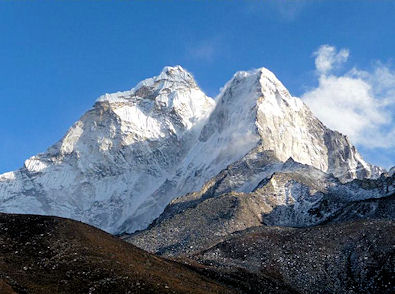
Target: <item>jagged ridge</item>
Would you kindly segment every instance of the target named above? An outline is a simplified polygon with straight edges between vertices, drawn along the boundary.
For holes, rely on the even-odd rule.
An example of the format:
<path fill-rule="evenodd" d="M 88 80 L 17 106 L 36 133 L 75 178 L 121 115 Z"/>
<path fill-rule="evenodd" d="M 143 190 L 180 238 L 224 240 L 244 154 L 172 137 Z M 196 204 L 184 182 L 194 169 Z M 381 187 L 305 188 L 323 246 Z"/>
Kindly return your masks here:
<path fill-rule="evenodd" d="M 325 172 L 332 173 L 344 182 L 354 178 L 377 177 L 383 170 L 365 163 L 346 137 L 325 127 L 298 98 L 293 98 L 272 73 L 265 69 L 237 73 L 226 85 L 215 102 L 199 89 L 191 74 L 178 67 L 165 67 L 159 76 L 145 80 L 129 91 L 105 95 L 99 98 L 93 108 L 85 114 L 72 126 L 63 139 L 43 153 L 28 159 L 22 169 L 0 176 L 0 212 L 50 214 L 81 220 L 113 233 L 130 232 L 144 228 L 163 211 L 164 207 L 174 198 L 198 190 L 213 177 L 248 153 L 253 158 L 260 156 L 255 150 L 273 152 L 273 162 L 283 162 L 290 157 L 302 163 L 311 165 Z M 260 165 L 259 170 L 240 180 L 236 188 L 242 192 L 251 192 L 255 180 L 262 178 L 261 169 L 268 175 L 273 171 Z"/>

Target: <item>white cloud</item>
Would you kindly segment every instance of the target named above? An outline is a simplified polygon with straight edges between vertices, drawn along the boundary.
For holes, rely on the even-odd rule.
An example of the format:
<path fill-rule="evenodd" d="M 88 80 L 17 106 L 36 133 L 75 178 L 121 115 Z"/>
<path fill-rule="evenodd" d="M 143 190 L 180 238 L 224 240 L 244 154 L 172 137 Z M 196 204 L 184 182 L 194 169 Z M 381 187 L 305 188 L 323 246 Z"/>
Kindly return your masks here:
<path fill-rule="evenodd" d="M 349 56 L 349 50 L 345 49 L 341 49 L 338 53 L 335 47 L 327 45 L 323 45 L 313 54 L 316 56 L 315 63 L 317 71 L 322 74 L 325 74 L 330 71 L 336 66 L 340 65 L 345 62 L 346 62 Z"/>
<path fill-rule="evenodd" d="M 343 75 L 334 75 L 331 71 L 336 67 L 346 62 L 350 52 L 345 49 L 338 51 L 333 46 L 323 45 L 315 53 L 315 58 L 316 69 L 319 76 L 318 86 L 302 95 L 302 99 L 310 107 L 314 114 L 328 126 L 349 136 L 354 143 L 369 148 L 374 148 L 378 147 L 387 148 L 395 147 L 395 128 L 394 124 L 395 104 L 395 72 L 388 67 L 380 63 L 375 64 L 373 72 L 362 71 L 356 68 L 351 69 Z"/>

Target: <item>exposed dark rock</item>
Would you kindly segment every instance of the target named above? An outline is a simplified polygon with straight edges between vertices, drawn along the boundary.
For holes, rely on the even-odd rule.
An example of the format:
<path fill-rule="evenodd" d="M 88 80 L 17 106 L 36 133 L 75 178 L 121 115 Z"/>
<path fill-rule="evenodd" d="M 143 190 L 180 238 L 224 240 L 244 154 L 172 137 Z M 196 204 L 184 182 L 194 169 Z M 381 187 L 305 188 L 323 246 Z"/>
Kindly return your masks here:
<path fill-rule="evenodd" d="M 195 259 L 204 264 L 214 266 L 231 275 L 236 275 L 241 269 L 257 276 L 253 286 L 257 289 L 263 289 L 257 277 L 277 279 L 282 284 L 287 285 L 301 293 L 393 293 L 395 281 L 394 277 L 395 257 L 395 225 L 393 221 L 376 220 L 372 221 L 361 220 L 355 222 L 318 226 L 309 228 L 257 227 L 234 234 L 227 240 L 194 256 Z"/>
<path fill-rule="evenodd" d="M 146 230 L 124 237 L 128 241 L 145 250 L 162 255 L 173 256 L 188 255 L 207 248 L 225 240 L 231 233 L 262 225 L 268 225 L 292 227 L 306 227 L 329 223 L 336 223 L 361 219 L 384 219 L 393 220 L 395 216 L 394 177 L 383 176 L 378 179 L 355 180 L 345 184 L 340 183 L 337 179 L 309 166 L 304 165 L 288 160 L 277 172 L 259 182 L 252 193 L 232 192 L 220 193 L 235 182 L 230 179 L 239 177 L 241 172 L 230 167 L 222 172 L 214 179 L 208 182 L 201 191 L 178 198 L 171 202 L 159 218 Z"/>

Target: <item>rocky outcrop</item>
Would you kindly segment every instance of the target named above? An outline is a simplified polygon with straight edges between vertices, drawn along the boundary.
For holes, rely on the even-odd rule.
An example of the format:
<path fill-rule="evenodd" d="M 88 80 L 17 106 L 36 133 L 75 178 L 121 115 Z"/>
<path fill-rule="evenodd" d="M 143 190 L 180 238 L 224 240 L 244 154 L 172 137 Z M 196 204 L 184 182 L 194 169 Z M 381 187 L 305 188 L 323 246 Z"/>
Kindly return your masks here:
<path fill-rule="evenodd" d="M 284 286 L 290 286 L 298 293 L 392 293 L 394 281 L 395 252 L 393 247 L 395 232 L 395 226 L 393 222 L 380 220 L 370 221 L 365 220 L 333 225 L 327 225 L 308 228 L 258 227 L 236 233 L 227 240 L 199 253 L 193 257 L 201 263 L 221 269 L 224 276 L 237 276 L 239 272 L 243 270 L 257 277 L 255 283 L 249 284 L 247 280 L 240 279 L 240 283 L 249 285 L 251 293 L 262 293 L 263 285 L 259 283 L 258 277 L 275 278 Z"/>
<path fill-rule="evenodd" d="M 315 168 L 289 160 L 283 164 L 274 163 L 277 171 L 270 176 L 263 178 L 250 193 L 237 192 L 234 186 L 227 189 L 233 178 L 239 178 L 240 174 L 239 165 L 232 166 L 222 172 L 214 181 L 210 181 L 200 192 L 190 194 L 172 201 L 158 219 L 153 222 L 147 229 L 123 238 L 137 246 L 154 253 L 172 256 L 189 255 L 205 249 L 225 240 L 230 234 L 253 227 L 260 226 L 307 227 L 323 224 L 350 221 L 360 219 L 382 219 L 393 220 L 395 216 L 395 176 L 390 177 L 384 175 L 378 179 L 355 180 L 344 184 L 333 177 Z"/>

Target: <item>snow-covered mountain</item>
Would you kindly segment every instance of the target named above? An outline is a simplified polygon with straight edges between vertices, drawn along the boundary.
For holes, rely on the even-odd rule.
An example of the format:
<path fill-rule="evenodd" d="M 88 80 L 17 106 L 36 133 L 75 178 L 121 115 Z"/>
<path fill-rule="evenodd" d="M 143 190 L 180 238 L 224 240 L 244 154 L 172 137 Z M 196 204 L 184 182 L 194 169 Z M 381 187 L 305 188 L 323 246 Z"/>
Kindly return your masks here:
<path fill-rule="evenodd" d="M 291 96 L 274 74 L 263 68 L 247 72 L 239 72 L 228 82 L 215 100 L 205 95 L 198 87 L 191 74 L 178 66 L 164 68 L 160 75 L 143 81 L 129 91 L 103 95 L 69 130 L 63 138 L 45 152 L 26 160 L 24 167 L 19 170 L 0 175 L 0 212 L 47 214 L 71 218 L 83 221 L 113 233 L 130 232 L 147 227 L 163 210 L 173 198 L 202 189 L 203 185 L 233 163 L 241 162 L 243 171 L 240 177 L 233 178 L 224 188 L 247 193 L 251 192 L 263 178 L 269 176 L 291 157 L 296 161 L 334 175 L 344 182 L 357 178 L 377 178 L 383 170 L 364 161 L 346 136 L 325 127 L 300 99 Z M 248 158 L 261 164 L 250 167 Z"/>

